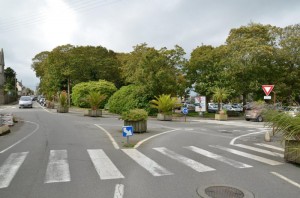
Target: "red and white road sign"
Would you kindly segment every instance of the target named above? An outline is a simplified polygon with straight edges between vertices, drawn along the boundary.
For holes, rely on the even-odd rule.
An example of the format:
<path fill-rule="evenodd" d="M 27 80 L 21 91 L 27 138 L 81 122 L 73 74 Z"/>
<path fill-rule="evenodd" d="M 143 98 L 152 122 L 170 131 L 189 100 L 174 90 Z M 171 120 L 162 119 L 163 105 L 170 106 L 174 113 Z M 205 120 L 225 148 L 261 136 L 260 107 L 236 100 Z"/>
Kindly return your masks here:
<path fill-rule="evenodd" d="M 274 87 L 274 85 L 262 85 L 262 88 L 266 95 L 267 96 L 270 94 Z"/>

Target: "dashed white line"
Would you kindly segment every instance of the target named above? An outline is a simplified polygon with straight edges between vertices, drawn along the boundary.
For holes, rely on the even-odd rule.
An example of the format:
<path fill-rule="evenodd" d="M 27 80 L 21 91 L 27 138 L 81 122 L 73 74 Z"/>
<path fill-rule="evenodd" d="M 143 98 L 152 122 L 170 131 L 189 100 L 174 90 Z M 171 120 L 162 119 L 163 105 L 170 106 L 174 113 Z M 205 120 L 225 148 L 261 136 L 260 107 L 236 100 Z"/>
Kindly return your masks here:
<path fill-rule="evenodd" d="M 217 148 L 234 154 L 247 158 L 261 162 L 266 164 L 273 165 L 281 165 L 282 163 L 280 162 L 265 158 L 255 155 L 240 151 L 233 149 L 232 149 L 217 145 L 210 145 L 210 147 Z"/>
<path fill-rule="evenodd" d="M 236 168 L 249 168 L 253 166 L 246 164 L 230 159 L 213 153 L 197 147 L 193 146 L 187 146 L 189 147 L 184 147 L 192 151 L 207 157 L 210 158 L 217 160 L 230 165 Z"/>
<path fill-rule="evenodd" d="M 123 198 L 124 192 L 124 185 L 122 184 L 117 184 L 115 187 L 115 189 L 114 198 Z"/>
<path fill-rule="evenodd" d="M 15 153 L 11 154 L 0 168 L 0 189 L 8 187 L 10 183 L 14 177 L 27 156 L 28 152 L 24 152 L 20 153 Z"/>
<path fill-rule="evenodd" d="M 93 163 L 96 170 L 98 174 L 102 180 L 111 179 L 115 179 L 124 178 L 124 176 L 122 174 L 108 157 L 102 149 L 98 149 L 96 150 L 87 150 Z"/>
<path fill-rule="evenodd" d="M 197 171 L 198 172 L 203 172 L 212 171 L 216 170 L 212 168 L 196 161 L 183 156 L 172 151 L 164 147 L 161 147 L 157 148 L 152 148 L 155 150 L 177 161 L 184 164 L 189 167 Z"/>
<path fill-rule="evenodd" d="M 70 176 L 69 165 L 67 159 L 67 151 L 65 150 L 51 150 L 50 153 L 49 160 L 46 172 L 45 183 L 67 182 L 68 182 L 71 180 Z"/>
<path fill-rule="evenodd" d="M 135 149 L 122 149 L 126 154 L 141 166 L 149 172 L 154 176 L 162 176 L 167 175 L 171 175 L 174 173 L 172 173 L 163 167 L 158 164 L 154 161 Z"/>

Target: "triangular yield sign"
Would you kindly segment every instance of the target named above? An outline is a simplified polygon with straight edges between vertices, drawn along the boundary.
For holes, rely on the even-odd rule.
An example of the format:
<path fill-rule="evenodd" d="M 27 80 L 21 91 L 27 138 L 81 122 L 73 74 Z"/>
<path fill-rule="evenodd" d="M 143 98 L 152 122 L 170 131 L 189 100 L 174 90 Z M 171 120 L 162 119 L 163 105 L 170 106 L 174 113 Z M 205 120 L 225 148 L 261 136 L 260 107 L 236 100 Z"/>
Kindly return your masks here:
<path fill-rule="evenodd" d="M 267 96 L 270 94 L 274 87 L 274 85 L 262 85 L 262 88 L 266 95 Z"/>

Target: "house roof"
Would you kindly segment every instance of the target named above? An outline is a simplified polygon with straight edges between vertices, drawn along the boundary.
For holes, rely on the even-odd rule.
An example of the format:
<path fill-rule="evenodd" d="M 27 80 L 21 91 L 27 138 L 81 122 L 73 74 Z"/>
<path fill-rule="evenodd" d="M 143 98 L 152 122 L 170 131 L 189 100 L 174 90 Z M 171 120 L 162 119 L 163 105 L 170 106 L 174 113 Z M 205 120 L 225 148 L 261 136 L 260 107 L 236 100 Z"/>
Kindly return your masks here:
<path fill-rule="evenodd" d="M 3 66 L 5 65 L 4 58 L 4 54 L 3 49 L 1 49 L 0 54 L 0 65 Z"/>

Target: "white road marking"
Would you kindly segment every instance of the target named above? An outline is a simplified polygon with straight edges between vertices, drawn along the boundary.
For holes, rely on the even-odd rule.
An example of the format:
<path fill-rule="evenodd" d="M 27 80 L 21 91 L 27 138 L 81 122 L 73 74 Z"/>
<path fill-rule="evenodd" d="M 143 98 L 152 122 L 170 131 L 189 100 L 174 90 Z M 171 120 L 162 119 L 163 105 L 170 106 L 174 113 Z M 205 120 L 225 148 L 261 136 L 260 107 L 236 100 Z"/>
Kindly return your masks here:
<path fill-rule="evenodd" d="M 124 192 L 124 185 L 122 184 L 117 184 L 115 187 L 115 189 L 114 198 L 123 198 Z"/>
<path fill-rule="evenodd" d="M 154 176 L 158 176 L 171 175 L 173 174 L 163 167 L 158 164 L 154 161 L 149 158 L 137 150 L 135 149 L 122 149 L 126 154 L 141 166 L 144 168 Z"/>
<path fill-rule="evenodd" d="M 111 179 L 115 179 L 124 178 L 124 176 L 122 174 L 113 163 L 101 148 L 97 150 L 87 150 L 93 163 L 96 170 L 98 174 L 102 180 Z"/>
<path fill-rule="evenodd" d="M 264 147 L 269 148 L 280 151 L 284 151 L 284 149 L 282 148 L 271 145 L 260 143 L 258 143 L 254 144 L 260 146 Z"/>
<path fill-rule="evenodd" d="M 99 125 L 95 124 L 95 126 L 96 126 L 106 133 L 107 137 L 108 136 L 112 143 L 115 149 L 120 149 L 119 145 L 117 143 L 110 133 L 102 127 Z"/>
<path fill-rule="evenodd" d="M 51 150 L 50 153 L 49 160 L 46 173 L 45 182 L 46 183 L 64 182 L 68 182 L 71 180 L 70 176 L 69 165 L 67 159 L 68 158 L 66 150 Z"/>
<path fill-rule="evenodd" d="M 210 158 L 217 160 L 230 165 L 236 168 L 249 168 L 253 166 L 246 164 L 230 159 L 213 153 L 197 147 L 191 146 L 187 146 L 189 147 L 184 147 L 186 148 L 197 153 Z"/>
<path fill-rule="evenodd" d="M 215 145 L 210 145 L 211 147 L 220 149 L 234 154 L 239 155 L 243 157 L 252 159 L 266 164 L 273 165 L 281 165 L 282 163 L 280 162 L 265 158 L 255 155 L 247 153 L 233 149 L 228 148 L 221 146 L 216 145 L 214 146 Z"/>
<path fill-rule="evenodd" d="M 26 122 L 36 125 L 36 126 L 35 130 L 30 133 L 18 141 L 13 144 L 7 148 L 1 151 L 0 150 L 0 154 L 5 152 L 17 145 L 28 138 L 29 137 L 35 133 L 39 130 L 39 124 L 35 123 L 36 122 L 24 121 L 25 122 Z"/>
<path fill-rule="evenodd" d="M 250 150 L 262 153 L 273 156 L 282 157 L 283 159 L 283 154 L 278 153 L 269 151 L 267 150 L 262 149 L 246 145 L 242 144 L 235 144 L 233 145 L 241 148 L 244 148 Z"/>
<path fill-rule="evenodd" d="M 20 153 L 14 153 L 9 156 L 5 161 L 4 163 L 0 168 L 0 189 L 8 187 L 10 183 L 14 177 L 27 156 L 28 152 L 24 152 Z"/>
<path fill-rule="evenodd" d="M 264 131 L 259 131 L 261 132 L 255 132 L 246 134 L 236 137 L 231 140 L 230 145 L 234 145 L 235 141 L 240 138 L 243 137 L 253 135 L 264 133 Z"/>
<path fill-rule="evenodd" d="M 149 140 L 158 136 L 173 132 L 180 130 L 178 129 L 175 129 L 168 131 L 157 134 L 149 137 L 138 142 L 134 147 L 134 149 L 138 148 L 140 145 Z"/>
<path fill-rule="evenodd" d="M 213 170 L 216 170 L 208 166 L 202 164 L 194 160 L 190 159 L 186 157 L 176 153 L 164 147 L 161 147 L 157 148 L 152 148 L 155 150 L 177 161 L 184 164 L 189 167 L 199 172 L 215 171 Z"/>
<path fill-rule="evenodd" d="M 280 178 L 293 185 L 299 188 L 300 188 L 300 184 L 295 182 L 295 181 L 292 180 L 276 172 L 272 172 L 270 173 Z"/>

